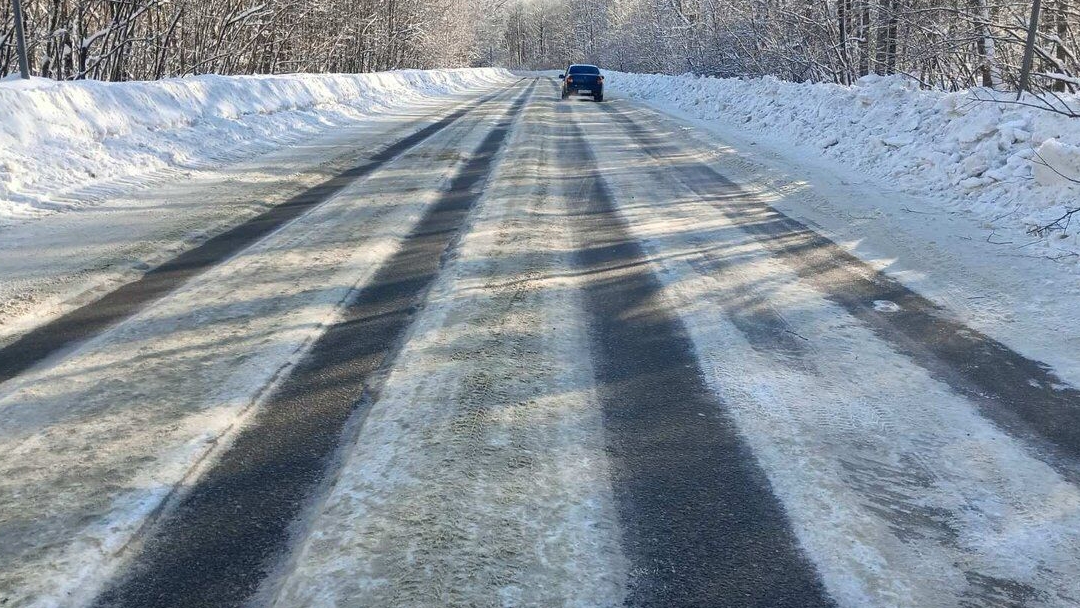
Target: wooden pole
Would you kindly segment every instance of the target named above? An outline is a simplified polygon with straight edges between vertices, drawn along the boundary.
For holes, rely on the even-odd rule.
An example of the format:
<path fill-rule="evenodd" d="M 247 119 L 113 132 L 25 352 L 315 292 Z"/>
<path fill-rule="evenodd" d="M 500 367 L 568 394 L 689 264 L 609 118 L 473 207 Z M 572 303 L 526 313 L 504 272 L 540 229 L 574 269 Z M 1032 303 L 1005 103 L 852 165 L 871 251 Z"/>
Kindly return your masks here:
<path fill-rule="evenodd" d="M 1024 52 L 1019 85 L 1018 98 L 1019 100 L 1025 92 L 1030 92 L 1030 80 L 1034 54 L 1035 46 L 1037 39 L 1037 30 L 1041 7 L 1041 0 L 1033 0 L 1032 9 Z"/>
<path fill-rule="evenodd" d="M 15 27 L 16 43 L 16 48 L 20 73 L 23 79 L 30 79 L 23 21 L 23 16 L 21 6 L 21 0 L 12 0 L 13 4 L 13 15 Z"/>

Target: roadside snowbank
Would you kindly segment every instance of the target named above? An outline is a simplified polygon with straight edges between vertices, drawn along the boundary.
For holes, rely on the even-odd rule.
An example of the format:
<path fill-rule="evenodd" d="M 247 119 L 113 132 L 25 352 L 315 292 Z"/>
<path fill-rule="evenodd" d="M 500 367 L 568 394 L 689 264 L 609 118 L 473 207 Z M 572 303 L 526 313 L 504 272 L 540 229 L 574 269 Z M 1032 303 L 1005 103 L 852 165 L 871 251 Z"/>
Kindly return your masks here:
<path fill-rule="evenodd" d="M 82 193 L 95 184 L 135 180 L 159 169 L 196 169 L 238 159 L 364 116 L 381 113 L 430 97 L 451 94 L 504 82 L 512 75 L 501 69 L 412 70 L 355 75 L 204 76 L 148 82 L 107 83 L 94 81 L 60 82 L 45 79 L 0 81 L 0 224 L 74 206 L 88 201 Z"/>
<path fill-rule="evenodd" d="M 1050 223 L 1078 204 L 1080 187 L 1069 178 L 1080 179 L 1080 120 L 1014 104 L 979 101 L 990 95 L 987 91 L 952 93 L 919 90 L 912 81 L 899 77 L 865 77 L 854 86 L 784 82 L 773 78 L 748 80 L 606 72 L 610 88 L 625 96 L 672 108 L 693 118 L 722 121 L 781 143 L 795 155 L 829 156 L 850 169 L 879 178 L 887 185 L 940 202 L 945 209 L 971 211 L 990 228 L 1004 225 L 1018 230 Z M 1053 234 L 1052 257 L 1080 265 L 1079 222 L 1074 222 L 1068 235 Z"/>

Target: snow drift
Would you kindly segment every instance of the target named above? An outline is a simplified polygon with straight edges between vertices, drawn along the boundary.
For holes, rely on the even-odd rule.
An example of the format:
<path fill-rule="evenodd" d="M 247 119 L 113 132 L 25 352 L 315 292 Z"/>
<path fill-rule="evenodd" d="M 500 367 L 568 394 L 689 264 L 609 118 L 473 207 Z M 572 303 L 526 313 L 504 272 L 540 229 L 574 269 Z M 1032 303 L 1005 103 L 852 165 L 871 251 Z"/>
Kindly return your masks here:
<path fill-rule="evenodd" d="M 894 187 L 941 202 L 948 209 L 973 211 L 981 220 L 1005 220 L 1017 227 L 1044 225 L 1076 206 L 1080 189 L 1071 179 L 1080 179 L 1080 120 L 1012 103 L 1013 98 L 982 91 L 951 93 L 919 90 L 916 83 L 902 77 L 865 77 L 853 86 L 785 82 L 772 78 L 744 80 L 606 72 L 610 87 L 623 95 L 674 109 L 693 118 L 722 121 L 764 136 L 798 155 L 812 154 L 830 157 L 859 172 L 869 174 Z"/>
<path fill-rule="evenodd" d="M 356 75 L 202 76 L 147 82 L 108 83 L 95 81 L 59 82 L 44 79 L 0 81 L 0 223 L 86 203 L 88 186 L 119 181 L 130 182 L 161 169 L 193 169 L 238 159 L 304 138 L 338 124 L 395 109 L 432 97 L 462 92 L 506 81 L 511 73 L 497 69 L 460 69 L 452 70 L 411 70 Z"/>

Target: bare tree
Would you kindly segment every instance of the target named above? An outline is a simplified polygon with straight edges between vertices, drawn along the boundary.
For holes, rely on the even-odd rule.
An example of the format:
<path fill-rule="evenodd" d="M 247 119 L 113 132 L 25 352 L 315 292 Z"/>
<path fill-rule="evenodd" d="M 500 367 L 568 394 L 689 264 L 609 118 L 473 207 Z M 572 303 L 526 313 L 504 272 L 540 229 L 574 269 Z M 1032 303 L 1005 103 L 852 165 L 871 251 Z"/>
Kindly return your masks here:
<path fill-rule="evenodd" d="M 565 59 L 596 61 L 625 70 L 755 77 L 769 75 L 786 79 L 850 83 L 861 76 L 901 74 L 917 80 L 922 86 L 954 90 L 981 87 L 1003 90 L 1019 88 L 1025 42 L 1029 32 L 1031 0 L 510 0 L 503 25 L 507 53 L 489 48 L 487 63 L 527 67 L 554 67 Z M 1031 88 L 1038 92 L 1070 92 L 1080 85 L 1076 33 L 1080 14 L 1068 0 L 1044 0 L 1051 5 L 1036 38 Z M 515 32 L 541 30 L 546 34 L 520 37 Z M 551 32 L 567 32 L 565 38 L 551 40 Z"/>

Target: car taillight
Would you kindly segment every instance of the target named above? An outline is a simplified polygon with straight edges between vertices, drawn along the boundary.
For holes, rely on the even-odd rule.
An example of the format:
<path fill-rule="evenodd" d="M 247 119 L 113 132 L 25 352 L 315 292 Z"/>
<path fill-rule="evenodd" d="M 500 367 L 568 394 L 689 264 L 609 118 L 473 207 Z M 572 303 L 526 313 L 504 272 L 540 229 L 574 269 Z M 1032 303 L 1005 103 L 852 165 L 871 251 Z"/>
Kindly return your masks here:
<path fill-rule="evenodd" d="M 573 82 L 573 77 L 568 75 L 566 78 L 566 82 L 571 83 Z"/>
<path fill-rule="evenodd" d="M 599 75 L 598 78 L 598 82 L 603 83 L 604 79 L 605 78 L 601 75 Z"/>

